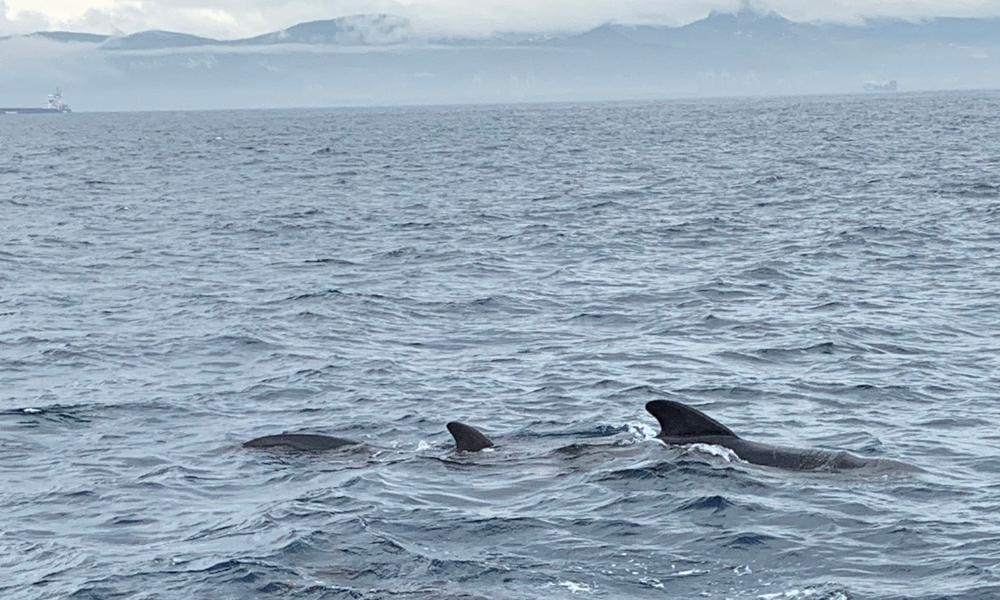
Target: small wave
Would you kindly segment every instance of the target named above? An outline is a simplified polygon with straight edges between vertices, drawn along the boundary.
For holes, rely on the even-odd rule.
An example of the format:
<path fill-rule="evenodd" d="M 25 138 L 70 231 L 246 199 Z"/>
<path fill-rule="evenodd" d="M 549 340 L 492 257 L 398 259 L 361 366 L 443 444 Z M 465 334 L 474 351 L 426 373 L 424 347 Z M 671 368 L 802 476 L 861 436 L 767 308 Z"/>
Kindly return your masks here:
<path fill-rule="evenodd" d="M 839 346 L 833 342 L 823 342 L 809 346 L 794 348 L 763 348 L 755 351 L 756 354 L 770 358 L 775 358 L 790 357 L 806 355 L 833 354 L 838 351 Z"/>
<path fill-rule="evenodd" d="M 657 577 L 652 577 L 646 576 L 638 578 L 639 583 L 653 588 L 662 590 L 666 588 L 664 581 L 695 577 L 703 575 L 710 574 L 711 570 L 701 569 L 687 569 L 659 575 Z"/>
<path fill-rule="evenodd" d="M 592 590 L 591 586 L 584 583 L 580 583 L 568 581 L 560 581 L 556 584 L 565 588 L 573 594 L 584 593 L 591 593 Z"/>
<path fill-rule="evenodd" d="M 978 182 L 970 184 L 960 184 L 950 188 L 942 188 L 935 190 L 937 194 L 946 195 L 951 195 L 976 199 L 991 198 L 1000 196 L 1000 184 L 994 184 L 986 182 Z"/>
<path fill-rule="evenodd" d="M 590 429 L 586 429 L 581 431 L 572 432 L 567 434 L 575 437 L 594 438 L 609 437 L 630 431 L 629 425 L 616 426 L 604 424 L 600 424 Z"/>
<path fill-rule="evenodd" d="M 14 408 L 0 411 L 0 416 L 23 417 L 30 418 L 24 420 L 22 424 L 29 424 L 36 421 L 41 421 L 66 424 L 75 423 L 90 423 L 92 419 L 89 413 L 95 409 L 93 405 L 63 405 L 55 404 L 49 406 Z"/>
<path fill-rule="evenodd" d="M 847 305 L 841 302 L 834 301 L 830 301 L 810 307 L 808 310 L 819 312 L 822 311 L 836 311 L 844 309 Z"/>
<path fill-rule="evenodd" d="M 677 510 L 683 511 L 698 510 L 707 510 L 717 514 L 724 512 L 729 508 L 735 505 L 734 503 L 719 495 L 700 497 L 689 501 L 681 505 Z"/>
<path fill-rule="evenodd" d="M 339 266 L 358 266 L 358 263 L 343 259 L 335 258 L 319 258 L 315 259 L 309 259 L 302 261 L 306 264 L 338 265 Z"/>
<path fill-rule="evenodd" d="M 709 314 L 704 318 L 703 323 L 707 326 L 714 328 L 719 328 L 728 327 L 741 324 L 739 321 L 718 317 L 712 314 Z"/>
<path fill-rule="evenodd" d="M 592 204 L 586 208 L 591 209 L 600 209 L 612 207 L 618 207 L 622 205 L 614 200 L 607 200 Z"/>
<path fill-rule="evenodd" d="M 208 342 L 223 345 L 234 345 L 240 347 L 250 347 L 264 349 L 278 349 L 281 347 L 264 340 L 259 337 L 247 334 L 222 334 L 224 335 L 215 336 L 209 339 Z"/>
<path fill-rule="evenodd" d="M 772 267 L 761 266 L 749 269 L 740 273 L 739 276 L 745 279 L 760 281 L 777 281 L 788 280 L 791 278 L 781 271 Z"/>
<path fill-rule="evenodd" d="M 754 185 L 770 184 L 774 184 L 784 180 L 785 179 L 782 175 L 773 174 L 759 177 L 753 181 Z"/>
<path fill-rule="evenodd" d="M 345 295 L 340 290 L 331 288 L 329 289 L 317 292 L 311 292 L 300 294 L 288 298 L 286 299 L 294 301 L 318 298 L 326 298 L 342 296 Z"/>
<path fill-rule="evenodd" d="M 762 594 L 757 596 L 757 600 L 852 600 L 852 596 L 846 588 L 834 585 L 827 585 L 823 586 L 810 586 L 802 588 L 795 588 L 782 592 Z"/>
<path fill-rule="evenodd" d="M 612 471 L 601 476 L 600 480 L 605 481 L 625 481 L 634 480 L 639 481 L 673 477 L 681 468 L 680 466 L 671 462 L 661 462 L 653 465 L 642 467 L 619 469 Z"/>
<path fill-rule="evenodd" d="M 753 364 L 758 364 L 767 363 L 768 361 L 760 357 L 734 351 L 723 351 L 715 355 L 721 359 L 722 359 Z"/>
<path fill-rule="evenodd" d="M 626 315 L 618 313 L 606 313 L 584 312 L 569 318 L 568 321 L 590 321 L 601 324 L 623 324 L 634 323 L 635 319 Z"/>
<path fill-rule="evenodd" d="M 414 246 L 406 246 L 378 254 L 377 257 L 384 259 L 394 259 L 401 258 L 405 256 L 409 256 L 416 255 L 418 251 Z"/>
<path fill-rule="evenodd" d="M 752 297 L 753 294 L 745 290 L 735 289 L 719 286 L 704 286 L 693 290 L 699 294 L 712 299 L 723 300 L 734 300 L 748 298 Z"/>
<path fill-rule="evenodd" d="M 742 533 L 734 536 L 728 541 L 724 545 L 728 547 L 745 549 L 750 548 L 765 546 L 775 538 L 766 534 L 750 533 Z"/>
<path fill-rule="evenodd" d="M 656 398 L 668 395 L 655 387 L 648 385 L 634 385 L 629 387 L 612 393 L 611 398 Z"/>
<path fill-rule="evenodd" d="M 573 389 L 586 390 L 619 390 L 628 385 L 612 379 L 603 379 L 595 382 L 585 383 L 581 384 Z"/>
<path fill-rule="evenodd" d="M 437 224 L 432 222 L 422 222 L 409 221 L 393 225 L 393 227 L 401 229 L 431 229 L 437 227 Z"/>

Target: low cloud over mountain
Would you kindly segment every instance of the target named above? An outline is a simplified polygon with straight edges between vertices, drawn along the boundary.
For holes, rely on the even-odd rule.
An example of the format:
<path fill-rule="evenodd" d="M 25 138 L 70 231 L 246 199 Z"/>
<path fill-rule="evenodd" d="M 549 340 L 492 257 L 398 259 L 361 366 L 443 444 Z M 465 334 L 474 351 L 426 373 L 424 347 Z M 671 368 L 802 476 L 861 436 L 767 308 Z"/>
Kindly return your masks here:
<path fill-rule="evenodd" d="M 681 27 L 606 24 L 581 33 L 515 33 L 469 37 L 431 34 L 402 17 L 380 14 L 308 22 L 254 37 L 222 41 L 178 32 L 152 31 L 112 37 L 54 31 L 0 40 L 0 69 L 5 83 L 0 103 L 33 102 L 59 84 L 78 110 L 313 106 L 375 104 L 652 98 L 694 96 L 856 92 L 866 80 L 898 80 L 900 90 L 1000 87 L 1000 19 L 946 18 L 920 22 L 880 19 L 855 25 L 797 23 L 772 12 L 744 9 L 734 13 L 715 13 Z"/>

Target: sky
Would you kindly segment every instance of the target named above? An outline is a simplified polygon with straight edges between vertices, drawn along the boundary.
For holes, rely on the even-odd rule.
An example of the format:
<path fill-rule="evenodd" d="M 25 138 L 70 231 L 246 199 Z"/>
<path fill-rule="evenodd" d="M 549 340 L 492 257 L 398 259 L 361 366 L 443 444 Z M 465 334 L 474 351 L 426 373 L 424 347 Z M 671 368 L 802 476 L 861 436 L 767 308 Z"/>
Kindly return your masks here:
<path fill-rule="evenodd" d="M 98 33 L 129 33 L 149 29 L 164 29 L 223 39 L 239 38 L 279 30 L 301 22 L 364 13 L 390 13 L 410 19 L 416 29 L 439 34 L 486 35 L 500 31 L 550 32 L 581 31 L 606 23 L 681 25 L 705 17 L 710 11 L 735 12 L 745 0 L 0 0 L 0 35 L 57 29 Z M 1000 0 L 751 0 L 755 6 L 776 12 L 795 21 L 861 22 L 866 18 L 892 17 L 913 20 L 943 16 L 1000 17 Z"/>

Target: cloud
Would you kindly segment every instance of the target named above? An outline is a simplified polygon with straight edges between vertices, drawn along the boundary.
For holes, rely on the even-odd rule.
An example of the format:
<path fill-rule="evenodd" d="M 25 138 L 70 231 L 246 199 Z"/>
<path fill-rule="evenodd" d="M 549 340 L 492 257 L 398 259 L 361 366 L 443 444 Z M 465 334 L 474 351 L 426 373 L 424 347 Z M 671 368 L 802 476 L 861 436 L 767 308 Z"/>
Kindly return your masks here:
<path fill-rule="evenodd" d="M 35 31 L 48 29 L 51 23 L 47 16 L 37 11 L 18 11 L 11 16 L 12 12 L 4 0 L 0 0 L 0 35 L 16 34 L 21 33 L 29 33 Z"/>
<path fill-rule="evenodd" d="M 939 17 L 968 17 L 977 18 L 1000 17 L 1000 3 L 994 0 L 882 0 L 875 2 L 864 0 L 825 0 L 805 3 L 801 0 L 767 0 L 766 4 L 772 10 L 792 20 L 799 21 L 822 21 L 856 23 L 866 19 L 893 18 L 909 20 L 918 20 Z"/>
<path fill-rule="evenodd" d="M 746 0 L 57 0 L 0 0 L 0 29 L 9 32 L 54 27 L 103 33 L 123 32 L 128 33 L 148 29 L 165 29 L 224 39 L 250 36 L 279 30 L 301 22 L 365 13 L 387 13 L 406 17 L 420 32 L 449 35 L 485 35 L 501 31 L 547 32 L 584 30 L 607 22 L 679 25 L 704 17 L 712 10 L 732 12 L 738 9 Z M 914 19 L 942 16 L 1000 17 L 1000 2 L 993 0 L 819 0 L 751 0 L 753 6 L 774 11 L 796 21 L 859 22 L 867 18 L 889 17 Z"/>

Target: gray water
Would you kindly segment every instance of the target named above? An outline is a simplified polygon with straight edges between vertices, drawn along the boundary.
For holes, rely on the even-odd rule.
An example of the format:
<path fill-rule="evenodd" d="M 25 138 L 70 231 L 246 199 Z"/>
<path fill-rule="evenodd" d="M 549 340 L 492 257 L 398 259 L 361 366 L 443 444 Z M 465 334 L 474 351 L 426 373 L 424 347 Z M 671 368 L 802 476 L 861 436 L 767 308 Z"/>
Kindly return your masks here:
<path fill-rule="evenodd" d="M 0 126 L 0 597 L 6 599 L 382 599 L 685 598 L 791 600 L 994 598 L 1000 596 L 998 336 L 1000 277 L 1000 94 L 977 93 L 652 103 L 1 117 Z M 664 447 L 643 404 L 660 397 L 695 405 L 748 439 L 905 461 L 924 473 L 794 473 L 750 465 L 704 448 Z M 365 442 L 362 450 L 313 455 L 243 449 L 248 438 L 287 431 L 329 434 Z M 444 424 L 456 419 L 478 426 L 500 445 L 494 453 L 456 454 Z"/>

